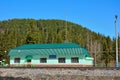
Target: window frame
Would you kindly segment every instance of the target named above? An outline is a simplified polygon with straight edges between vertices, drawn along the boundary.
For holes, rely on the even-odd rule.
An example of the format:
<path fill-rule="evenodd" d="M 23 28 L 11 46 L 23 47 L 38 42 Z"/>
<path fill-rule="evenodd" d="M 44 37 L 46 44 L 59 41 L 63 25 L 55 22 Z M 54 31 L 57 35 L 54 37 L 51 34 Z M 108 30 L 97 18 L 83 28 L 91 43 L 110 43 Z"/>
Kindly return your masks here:
<path fill-rule="evenodd" d="M 47 58 L 40 58 L 40 63 L 47 63 Z"/>
<path fill-rule="evenodd" d="M 14 63 L 20 63 L 20 58 L 18 57 L 19 58 L 14 58 Z"/>
<path fill-rule="evenodd" d="M 71 63 L 79 63 L 79 57 L 71 57 Z"/>
<path fill-rule="evenodd" d="M 58 57 L 55 55 L 49 55 L 49 59 L 56 59 Z"/>
<path fill-rule="evenodd" d="M 58 59 L 58 63 L 66 63 L 66 58 L 64 57 L 59 57 Z"/>

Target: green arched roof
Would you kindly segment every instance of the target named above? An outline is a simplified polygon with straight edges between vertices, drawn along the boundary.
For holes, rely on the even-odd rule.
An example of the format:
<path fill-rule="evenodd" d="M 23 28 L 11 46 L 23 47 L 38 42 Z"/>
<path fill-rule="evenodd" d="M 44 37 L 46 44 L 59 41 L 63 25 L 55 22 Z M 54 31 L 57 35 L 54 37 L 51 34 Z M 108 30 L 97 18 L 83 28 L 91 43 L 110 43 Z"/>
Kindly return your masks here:
<path fill-rule="evenodd" d="M 58 44 L 27 44 L 14 48 L 15 49 L 49 49 L 62 48 L 78 48 L 83 47 L 79 45 L 74 43 L 60 43 Z"/>
<path fill-rule="evenodd" d="M 18 55 L 18 53 L 21 54 L 26 55 L 24 54 L 28 55 L 41 54 L 83 54 L 87 56 L 89 56 L 89 54 L 87 50 L 81 46 L 75 43 L 61 43 L 59 44 L 27 44 L 14 48 L 10 50 L 9 55 Z"/>

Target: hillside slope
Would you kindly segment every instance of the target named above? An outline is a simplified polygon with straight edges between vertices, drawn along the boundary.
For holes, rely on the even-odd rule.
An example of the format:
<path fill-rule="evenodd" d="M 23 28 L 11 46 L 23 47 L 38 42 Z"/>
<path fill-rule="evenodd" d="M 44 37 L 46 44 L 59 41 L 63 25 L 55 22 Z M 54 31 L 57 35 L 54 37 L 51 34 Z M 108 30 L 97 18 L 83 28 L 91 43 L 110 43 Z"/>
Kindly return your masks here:
<path fill-rule="evenodd" d="M 8 60 L 8 57 L 6 51 L 8 52 L 10 49 L 20 45 L 26 44 L 45 43 L 59 43 L 70 42 L 77 43 L 86 48 L 89 52 L 92 57 L 95 57 L 95 63 L 99 64 L 100 62 L 105 63 L 106 67 L 110 61 L 114 60 L 115 56 L 113 53 L 116 53 L 112 50 L 115 50 L 114 44 L 115 42 L 111 40 L 109 36 L 107 37 L 104 36 L 99 33 L 92 32 L 92 31 L 82 26 L 71 22 L 67 22 L 63 20 L 43 20 L 25 19 L 11 19 L 13 20 L 1 21 L 0 24 L 0 60 L 4 59 L 4 58 Z M 112 51 L 114 52 L 109 52 Z"/>

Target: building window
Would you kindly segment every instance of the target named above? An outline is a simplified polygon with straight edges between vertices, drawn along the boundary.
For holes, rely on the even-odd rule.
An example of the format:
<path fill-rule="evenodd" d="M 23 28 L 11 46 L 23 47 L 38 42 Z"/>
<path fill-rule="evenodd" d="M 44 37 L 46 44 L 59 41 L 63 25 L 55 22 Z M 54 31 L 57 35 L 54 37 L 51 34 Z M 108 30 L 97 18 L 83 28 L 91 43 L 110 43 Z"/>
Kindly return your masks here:
<path fill-rule="evenodd" d="M 61 63 L 65 63 L 65 58 L 58 58 L 58 62 Z"/>
<path fill-rule="evenodd" d="M 47 63 L 47 59 L 45 58 L 40 58 L 40 63 Z"/>
<path fill-rule="evenodd" d="M 49 58 L 52 59 L 56 59 L 56 55 L 49 55 Z"/>
<path fill-rule="evenodd" d="M 72 57 L 71 59 L 71 63 L 79 63 L 79 58 L 77 57 Z"/>
<path fill-rule="evenodd" d="M 14 58 L 14 63 L 20 63 L 20 58 Z"/>

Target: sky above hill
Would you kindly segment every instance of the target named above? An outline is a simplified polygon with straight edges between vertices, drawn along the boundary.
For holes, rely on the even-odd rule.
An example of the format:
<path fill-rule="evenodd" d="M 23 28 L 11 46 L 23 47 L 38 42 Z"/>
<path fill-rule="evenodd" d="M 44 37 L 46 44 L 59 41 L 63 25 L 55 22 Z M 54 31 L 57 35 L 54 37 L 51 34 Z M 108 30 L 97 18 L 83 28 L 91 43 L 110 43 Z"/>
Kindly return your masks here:
<path fill-rule="evenodd" d="M 111 38 L 115 37 L 115 23 L 114 25 L 115 20 L 115 16 L 117 13 L 118 17 L 118 27 L 120 27 L 120 4 L 120 0 L 0 0 L 0 21 L 16 18 L 26 18 L 41 19 L 58 19 L 65 20 L 76 23 L 76 24 L 80 24 L 85 27 L 91 30 L 92 31 L 103 34 L 101 35 L 110 36 Z M 118 30 L 120 34 L 120 28 Z"/>

